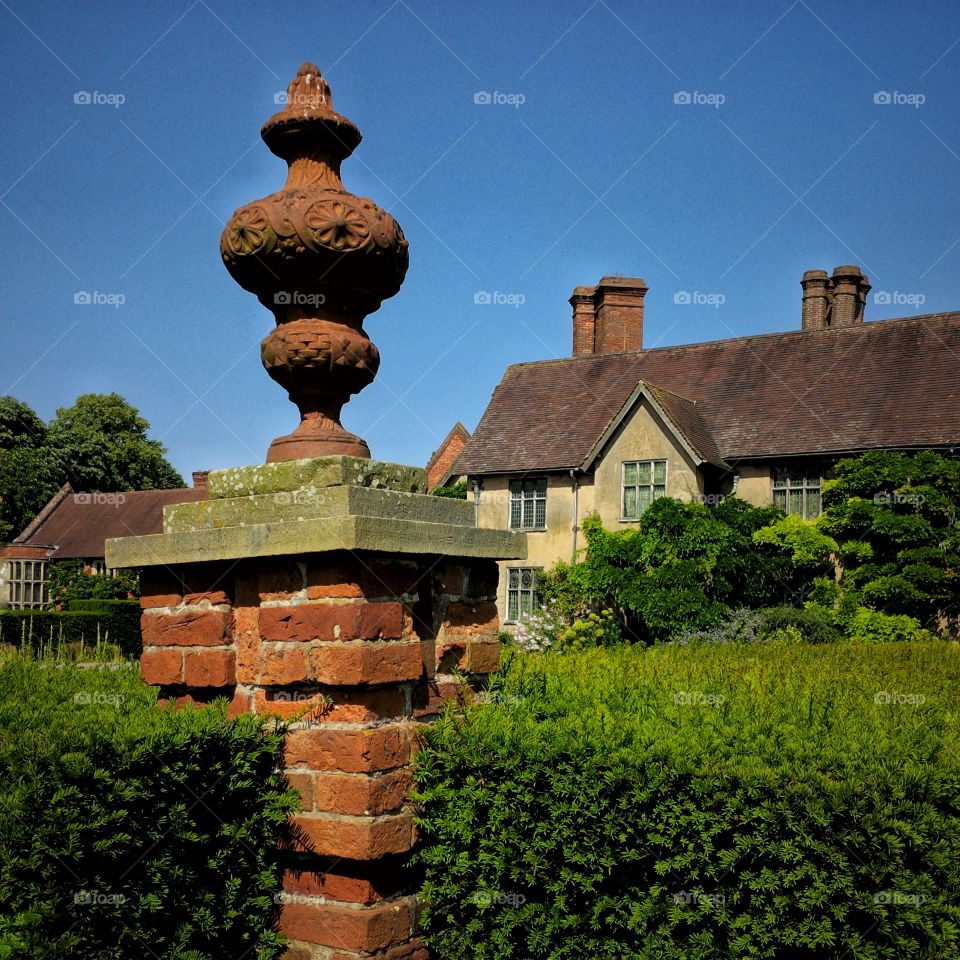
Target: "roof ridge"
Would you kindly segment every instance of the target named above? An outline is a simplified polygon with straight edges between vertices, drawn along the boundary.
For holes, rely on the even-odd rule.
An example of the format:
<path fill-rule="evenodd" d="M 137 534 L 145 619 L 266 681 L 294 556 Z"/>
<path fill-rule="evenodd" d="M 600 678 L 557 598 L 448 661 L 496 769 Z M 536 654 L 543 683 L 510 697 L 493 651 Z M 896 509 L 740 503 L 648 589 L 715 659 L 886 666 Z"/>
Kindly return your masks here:
<path fill-rule="evenodd" d="M 705 348 L 734 343 L 792 337 L 835 336 L 877 328 L 888 324 L 960 318 L 960 311 L 942 311 L 936 313 L 870 321 L 841 327 L 833 327 L 811 330 L 796 329 L 755 334 L 747 334 L 713 340 L 696 341 L 685 344 L 678 344 L 601 354 L 594 353 L 543 360 L 521 361 L 508 365 L 507 372 L 516 367 L 543 366 L 551 364 L 594 361 L 599 359 L 616 358 L 633 355 L 638 356 L 675 350 L 684 350 L 696 348 Z"/>
<path fill-rule="evenodd" d="M 68 480 L 47 503 L 13 542 L 25 544 L 36 535 L 49 518 L 59 507 L 66 497 L 74 492 L 71 484 Z"/>

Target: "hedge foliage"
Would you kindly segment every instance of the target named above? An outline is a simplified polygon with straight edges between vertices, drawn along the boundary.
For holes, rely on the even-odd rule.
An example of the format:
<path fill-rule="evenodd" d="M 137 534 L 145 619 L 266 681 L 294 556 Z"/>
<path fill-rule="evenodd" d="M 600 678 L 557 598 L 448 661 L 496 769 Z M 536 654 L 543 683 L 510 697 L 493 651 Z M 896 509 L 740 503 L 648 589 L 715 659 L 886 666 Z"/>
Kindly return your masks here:
<path fill-rule="evenodd" d="M 39 650 L 59 647 L 63 645 L 81 645 L 93 647 L 99 644 L 111 644 L 117 647 L 125 657 L 138 657 L 142 651 L 142 641 L 140 629 L 140 608 L 137 600 L 72 600 L 68 610 L 0 610 L 0 643 Z"/>
<path fill-rule="evenodd" d="M 418 754 L 419 826 L 424 839 L 426 935 L 438 958 L 564 958 L 771 958 L 791 960 L 849 956 L 865 960 L 958 957 L 960 948 L 960 658 L 956 643 L 806 645 L 613 647 L 559 657 L 513 654 L 489 695 L 458 719 L 452 712 L 426 732 L 427 747 Z"/>
<path fill-rule="evenodd" d="M 282 734 L 263 732 L 252 715 L 229 722 L 220 706 L 174 711 L 156 706 L 156 692 L 143 684 L 135 667 L 81 669 L 68 664 L 16 655 L 0 659 L 0 958 L 91 957 L 106 960 L 153 957 L 163 960 L 203 960 L 226 957 L 273 958 L 280 955 L 279 936 L 272 929 L 278 880 L 274 859 L 278 836 L 293 801 L 277 769 Z"/>

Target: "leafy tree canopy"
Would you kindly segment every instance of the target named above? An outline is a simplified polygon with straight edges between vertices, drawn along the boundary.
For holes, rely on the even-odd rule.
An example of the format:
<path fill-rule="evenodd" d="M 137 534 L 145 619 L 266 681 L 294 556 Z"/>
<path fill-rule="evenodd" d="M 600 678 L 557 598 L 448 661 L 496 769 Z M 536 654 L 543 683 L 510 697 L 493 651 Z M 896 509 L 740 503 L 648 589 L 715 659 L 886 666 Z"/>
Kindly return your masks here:
<path fill-rule="evenodd" d="M 149 424 L 121 395 L 114 393 L 109 395 L 87 394 L 79 397 L 73 407 L 59 409 L 49 428 L 49 441 L 62 457 L 68 478 L 75 489 L 83 491 L 115 491 L 153 489 L 170 489 L 183 486 L 183 479 L 165 458 L 165 449 L 160 442 L 146 437 Z"/>
<path fill-rule="evenodd" d="M 24 446 L 34 448 L 45 445 L 47 434 L 47 427 L 29 405 L 10 396 L 1 396 L 0 401 L 0 452 Z"/>

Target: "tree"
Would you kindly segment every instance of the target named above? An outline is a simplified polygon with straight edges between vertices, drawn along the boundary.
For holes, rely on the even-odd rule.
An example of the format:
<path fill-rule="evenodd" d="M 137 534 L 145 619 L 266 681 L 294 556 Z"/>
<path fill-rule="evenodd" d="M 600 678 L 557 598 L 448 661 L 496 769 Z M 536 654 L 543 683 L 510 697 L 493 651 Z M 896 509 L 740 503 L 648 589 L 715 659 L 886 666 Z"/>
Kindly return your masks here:
<path fill-rule="evenodd" d="M 933 628 L 942 616 L 955 621 L 960 614 L 960 463 L 929 451 L 910 455 L 896 452 L 876 451 L 839 462 L 823 491 L 824 512 L 818 527 L 837 541 L 845 591 L 853 593 L 870 609 L 889 614 L 913 616 Z"/>
<path fill-rule="evenodd" d="M 46 443 L 47 433 L 46 425 L 29 405 L 10 396 L 1 396 L 0 401 L 0 452 L 21 447 L 40 447 Z"/>
<path fill-rule="evenodd" d="M 78 397 L 73 407 L 59 409 L 48 430 L 49 444 L 63 462 L 67 478 L 75 489 L 81 491 L 114 491 L 175 488 L 184 486 L 183 479 L 165 458 L 165 449 L 160 442 L 146 437 L 149 424 L 121 395 L 114 393 L 108 395 L 88 394 Z"/>

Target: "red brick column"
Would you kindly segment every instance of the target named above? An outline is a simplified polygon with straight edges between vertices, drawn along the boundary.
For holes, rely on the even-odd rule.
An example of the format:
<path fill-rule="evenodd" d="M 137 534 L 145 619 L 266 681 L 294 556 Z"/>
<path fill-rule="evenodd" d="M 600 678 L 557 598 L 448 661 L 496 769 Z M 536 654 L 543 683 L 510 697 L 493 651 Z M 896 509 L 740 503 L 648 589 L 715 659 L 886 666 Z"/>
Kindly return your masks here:
<path fill-rule="evenodd" d="M 409 796 L 412 786 L 411 764 L 420 724 L 437 715 L 444 702 L 463 690 L 454 673 L 467 674 L 474 687 L 497 666 L 496 564 L 494 560 L 396 556 L 373 553 L 338 551 L 325 554 L 155 568 L 143 574 L 143 677 L 166 697 L 205 703 L 221 695 L 231 699 L 231 711 L 278 715 L 293 722 L 286 737 L 285 766 L 289 783 L 301 794 L 302 812 L 292 820 L 289 840 L 282 851 L 284 874 L 279 926 L 291 940 L 287 960 L 425 960 L 429 956 L 417 937 L 416 881 L 407 864 L 417 839 Z"/>

